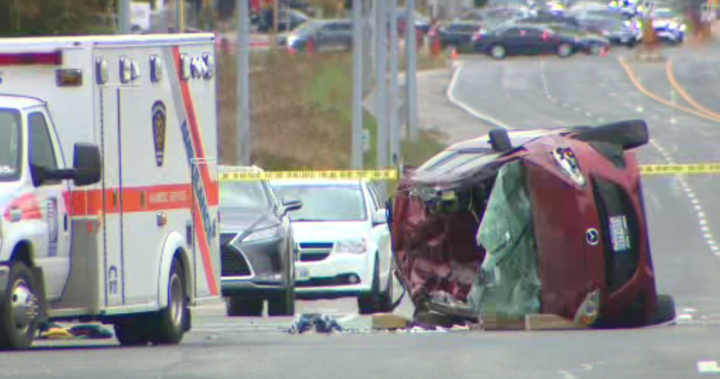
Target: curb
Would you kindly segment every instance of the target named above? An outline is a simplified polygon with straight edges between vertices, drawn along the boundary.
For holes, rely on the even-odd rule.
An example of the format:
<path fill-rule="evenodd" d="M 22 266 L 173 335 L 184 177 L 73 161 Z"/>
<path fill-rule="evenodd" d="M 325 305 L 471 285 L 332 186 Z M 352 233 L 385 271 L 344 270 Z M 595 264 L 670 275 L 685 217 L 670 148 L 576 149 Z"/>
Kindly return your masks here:
<path fill-rule="evenodd" d="M 462 72 L 463 64 L 455 61 L 453 64 L 451 81 L 446 92 L 446 96 L 451 103 L 475 118 L 491 127 L 511 130 L 513 128 L 494 118 L 479 112 L 470 106 L 459 100 L 455 97 L 454 92 L 455 86 L 458 80 L 460 72 Z"/>

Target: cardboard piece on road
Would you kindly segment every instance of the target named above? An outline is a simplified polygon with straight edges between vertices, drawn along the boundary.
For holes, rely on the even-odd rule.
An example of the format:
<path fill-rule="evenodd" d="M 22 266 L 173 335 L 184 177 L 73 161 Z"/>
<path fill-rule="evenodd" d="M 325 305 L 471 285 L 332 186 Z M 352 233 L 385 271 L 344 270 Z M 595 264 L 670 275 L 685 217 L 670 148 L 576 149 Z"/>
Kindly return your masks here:
<path fill-rule="evenodd" d="M 477 325 L 476 328 L 482 330 L 494 330 L 498 331 L 503 330 L 525 330 L 525 321 L 521 319 L 508 319 L 492 317 L 486 317 L 482 319 L 482 323 Z"/>
<path fill-rule="evenodd" d="M 371 316 L 373 330 L 396 329 L 403 329 L 407 328 L 410 323 L 408 319 L 399 315 L 388 313 L 378 313 Z"/>
<path fill-rule="evenodd" d="M 534 330 L 563 330 L 588 329 L 585 326 L 576 324 L 571 320 L 552 314 L 532 314 L 526 315 L 525 322 L 525 329 L 529 331 Z"/>

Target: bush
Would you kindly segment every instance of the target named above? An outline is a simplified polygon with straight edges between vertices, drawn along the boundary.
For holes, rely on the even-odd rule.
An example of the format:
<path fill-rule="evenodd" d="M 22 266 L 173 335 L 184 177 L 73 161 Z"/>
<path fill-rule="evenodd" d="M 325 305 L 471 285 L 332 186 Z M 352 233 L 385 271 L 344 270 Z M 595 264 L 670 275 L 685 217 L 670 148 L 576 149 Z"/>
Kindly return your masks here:
<path fill-rule="evenodd" d="M 9 5 L 0 7 L 0 35 L 18 36 L 23 35 L 74 34 L 87 33 L 88 30 L 94 29 L 97 25 L 101 16 L 111 9 L 111 0 L 9 0 Z"/>

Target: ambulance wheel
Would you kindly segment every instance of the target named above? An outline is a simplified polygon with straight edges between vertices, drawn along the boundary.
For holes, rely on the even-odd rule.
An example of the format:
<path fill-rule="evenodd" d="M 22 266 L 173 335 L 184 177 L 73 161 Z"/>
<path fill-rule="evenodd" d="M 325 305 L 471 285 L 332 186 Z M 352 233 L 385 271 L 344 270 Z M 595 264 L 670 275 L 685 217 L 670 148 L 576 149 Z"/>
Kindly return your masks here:
<path fill-rule="evenodd" d="M 225 309 L 228 316 L 262 316 L 263 304 L 262 299 L 249 299 L 239 296 L 230 296 L 225 301 Z"/>
<path fill-rule="evenodd" d="M 31 271 L 24 263 L 17 261 L 11 264 L 8 283 L 9 285 L 0 305 L 0 349 L 7 350 L 17 350 L 30 348 L 38 326 L 39 302 L 35 292 L 35 283 Z"/>
<path fill-rule="evenodd" d="M 187 325 L 187 321 L 190 313 L 185 289 L 186 283 L 182 266 L 178 260 L 175 260 L 172 265 L 168 285 L 168 306 L 155 315 L 156 327 L 152 342 L 159 344 L 178 344 L 182 339 Z"/>

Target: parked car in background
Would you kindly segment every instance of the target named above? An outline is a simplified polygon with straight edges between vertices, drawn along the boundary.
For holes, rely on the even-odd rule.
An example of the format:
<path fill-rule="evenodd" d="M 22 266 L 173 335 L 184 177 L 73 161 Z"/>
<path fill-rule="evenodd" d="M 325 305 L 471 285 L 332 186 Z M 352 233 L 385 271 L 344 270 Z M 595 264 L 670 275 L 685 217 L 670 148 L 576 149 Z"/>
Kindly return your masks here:
<path fill-rule="evenodd" d="M 609 52 L 611 45 L 609 39 L 600 34 L 590 32 L 581 27 L 575 27 L 568 25 L 548 25 L 546 26 L 556 33 L 559 33 L 575 39 L 575 45 L 577 46 L 578 50 L 590 55 L 605 55 Z"/>
<path fill-rule="evenodd" d="M 385 208 L 378 203 L 377 196 L 371 185 L 366 181 L 314 180 L 292 181 L 280 180 L 272 183 L 279 196 L 291 196 L 303 201 L 303 208 L 291 215 L 297 258 L 295 279 L 297 296 L 304 298 L 324 298 L 357 297 L 360 313 L 390 312 L 393 296 L 393 266 L 390 247 L 390 241 Z"/>
<path fill-rule="evenodd" d="M 328 19 L 326 20 L 312 20 L 305 23 L 300 27 L 289 34 L 285 40 L 285 47 L 292 53 L 308 51 L 311 47 L 315 52 L 346 51 L 352 50 L 352 24 L 351 20 L 345 19 Z"/>
<path fill-rule="evenodd" d="M 276 196 L 273 190 L 266 181 L 223 181 L 220 185 L 220 229 L 222 293 L 226 300 L 227 316 L 261 316 L 264 301 L 268 301 L 268 316 L 293 315 L 295 307 L 293 242 L 289 214 L 303 207 L 300 201 L 286 198 L 281 201 Z M 220 173 L 243 171 L 241 172 L 262 173 L 261 169 L 254 167 L 226 167 L 220 166 Z"/>
<path fill-rule="evenodd" d="M 654 10 L 652 14 L 653 21 L 653 27 L 658 37 L 663 40 L 673 44 L 678 44 L 684 41 L 686 26 L 682 15 L 668 8 L 659 8 Z"/>
<path fill-rule="evenodd" d="M 657 295 L 639 167 L 632 149 L 645 145 L 649 139 L 647 125 L 642 120 L 631 120 L 601 126 L 519 131 L 493 130 L 489 135 L 455 144 L 416 168 L 406 168 L 390 211 L 392 243 L 400 277 L 418 312 L 443 314 L 460 320 L 497 319 L 523 320 L 529 314 L 553 314 L 585 326 L 602 328 L 643 326 L 671 321 L 676 316 L 672 296 Z"/>
<path fill-rule="evenodd" d="M 474 51 L 479 53 L 488 54 L 493 58 L 498 60 L 503 59 L 507 56 L 525 55 L 556 54 L 560 57 L 566 58 L 581 50 L 582 46 L 578 44 L 576 39 L 563 33 L 558 33 L 547 27 L 538 25 L 507 24 L 489 31 L 480 31 L 473 36 Z"/>
<path fill-rule="evenodd" d="M 438 31 L 438 36 L 442 48 L 454 47 L 461 51 L 468 50 L 472 50 L 472 39 L 473 35 L 481 30 L 482 24 L 478 22 L 464 21 L 455 21 L 442 24 Z"/>
<path fill-rule="evenodd" d="M 639 24 L 631 20 L 623 20 L 615 18 L 597 17 L 579 18 L 578 20 L 581 26 L 589 31 L 600 34 L 606 37 L 612 44 L 633 47 L 643 40 L 643 34 Z"/>
<path fill-rule="evenodd" d="M 278 31 L 283 32 L 292 31 L 311 19 L 308 15 L 298 10 L 292 9 L 280 9 L 278 12 Z M 257 22 L 257 30 L 264 33 L 273 31 L 274 25 L 274 14 L 272 9 L 265 10 L 258 15 Z"/>

